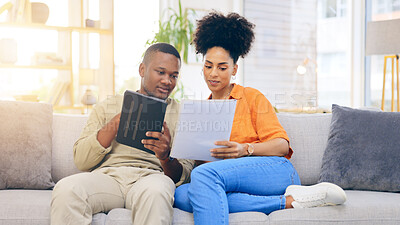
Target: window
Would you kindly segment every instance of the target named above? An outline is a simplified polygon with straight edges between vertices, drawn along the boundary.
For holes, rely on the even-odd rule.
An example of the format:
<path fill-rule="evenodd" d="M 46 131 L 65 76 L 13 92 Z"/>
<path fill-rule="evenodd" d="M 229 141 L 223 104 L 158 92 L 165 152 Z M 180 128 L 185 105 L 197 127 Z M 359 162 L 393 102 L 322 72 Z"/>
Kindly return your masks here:
<path fill-rule="evenodd" d="M 244 85 L 256 88 L 264 94 L 274 106 L 281 110 L 298 110 L 302 111 L 315 110 L 317 105 L 316 86 L 316 42 L 315 37 L 316 31 L 317 5 L 316 1 L 309 1 L 289 0 L 285 1 L 267 0 L 244 0 L 244 15 L 251 21 L 256 24 L 255 31 L 255 42 L 251 52 L 244 60 Z M 303 71 L 300 75 L 296 69 L 301 65 L 303 66 Z"/>
<path fill-rule="evenodd" d="M 383 14 L 390 14 L 396 11 L 400 10 L 400 0 L 368 0 L 372 5 L 372 15 Z"/>
<path fill-rule="evenodd" d="M 349 60 L 351 52 L 350 51 L 350 36 L 349 32 L 350 20 L 348 14 L 346 13 L 348 9 L 346 0 L 324 0 L 322 1 L 318 1 L 318 14 L 323 16 L 318 17 L 317 26 L 317 52 L 318 74 L 318 81 L 317 85 L 318 89 L 318 107 L 326 109 L 330 109 L 333 103 L 341 105 L 351 106 L 351 81 L 350 64 Z"/>
<path fill-rule="evenodd" d="M 319 0 L 318 3 L 318 12 L 319 18 L 325 18 L 346 17 L 347 11 L 347 0 Z"/>
<path fill-rule="evenodd" d="M 347 52 L 343 51 L 341 52 L 319 53 L 317 59 L 318 57 L 318 99 L 319 107 L 329 109 L 333 103 L 341 105 L 350 105 L 350 77 L 348 71 L 349 71 L 348 64 L 346 60 Z"/>
<path fill-rule="evenodd" d="M 399 11 L 400 9 L 400 0 L 394 0 L 393 3 L 393 9 L 392 7 L 393 11 Z"/>
<path fill-rule="evenodd" d="M 368 56 L 366 62 L 366 82 L 366 98 L 365 96 L 366 105 L 379 108 L 381 107 L 382 94 L 383 82 L 383 75 L 384 59 L 383 55 L 375 55 L 371 56 Z M 367 21 L 376 21 L 396 19 L 400 19 L 400 0 L 367 0 L 367 8 L 366 15 Z M 385 90 L 385 111 L 390 111 L 391 105 L 390 103 L 391 99 L 391 83 L 392 79 L 390 73 L 391 75 L 391 62 L 388 62 L 387 67 L 386 81 Z"/>
<path fill-rule="evenodd" d="M 245 60 L 244 73 L 244 84 L 258 89 L 264 93 L 274 106 L 280 109 L 298 110 L 305 111 L 309 110 L 315 111 L 316 107 L 323 110 L 330 110 L 333 103 L 342 105 L 351 106 L 352 100 L 351 47 L 351 28 L 350 3 L 346 0 L 291 1 L 275 1 L 245 0 L 244 15 L 256 23 L 256 40 L 253 50 Z M 299 70 L 301 65 L 303 71 Z"/>
<path fill-rule="evenodd" d="M 142 55 L 146 49 L 145 45 L 147 40 L 153 37 L 155 32 L 157 32 L 159 16 L 159 0 L 148 0 L 146 1 L 141 1 L 139 5 L 137 1 L 114 1 L 114 17 L 115 21 L 114 26 L 115 38 L 114 42 L 115 48 L 115 90 L 117 94 L 122 94 L 126 89 L 135 90 L 140 88 L 138 68 L 141 61 Z"/>

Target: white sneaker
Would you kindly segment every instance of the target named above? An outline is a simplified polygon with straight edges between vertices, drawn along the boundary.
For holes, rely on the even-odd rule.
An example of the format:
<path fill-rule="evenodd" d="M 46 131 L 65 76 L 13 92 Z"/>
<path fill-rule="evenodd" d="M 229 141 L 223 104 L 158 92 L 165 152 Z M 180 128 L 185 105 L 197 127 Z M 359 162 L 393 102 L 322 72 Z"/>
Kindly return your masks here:
<path fill-rule="evenodd" d="M 285 193 L 285 196 L 292 196 L 294 200 L 291 205 L 295 208 L 307 208 L 323 206 L 343 204 L 346 200 L 346 195 L 343 189 L 336 185 L 331 183 L 323 182 L 318 184 L 310 186 L 292 185 L 288 186 Z"/>

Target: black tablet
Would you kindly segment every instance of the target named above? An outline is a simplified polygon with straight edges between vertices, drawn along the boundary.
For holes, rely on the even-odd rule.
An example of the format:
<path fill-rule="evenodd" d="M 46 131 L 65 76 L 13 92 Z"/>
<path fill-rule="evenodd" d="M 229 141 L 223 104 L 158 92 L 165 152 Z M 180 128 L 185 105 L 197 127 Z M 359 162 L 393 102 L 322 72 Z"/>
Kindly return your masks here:
<path fill-rule="evenodd" d="M 167 104 L 164 100 L 148 96 L 135 92 L 127 90 L 125 91 L 124 96 L 121 114 L 120 122 L 116 140 L 119 143 L 123 144 L 154 154 L 154 152 L 148 149 L 141 143 L 142 139 L 155 139 L 146 136 L 146 132 L 149 131 L 161 132 L 162 130 L 164 120 Z"/>

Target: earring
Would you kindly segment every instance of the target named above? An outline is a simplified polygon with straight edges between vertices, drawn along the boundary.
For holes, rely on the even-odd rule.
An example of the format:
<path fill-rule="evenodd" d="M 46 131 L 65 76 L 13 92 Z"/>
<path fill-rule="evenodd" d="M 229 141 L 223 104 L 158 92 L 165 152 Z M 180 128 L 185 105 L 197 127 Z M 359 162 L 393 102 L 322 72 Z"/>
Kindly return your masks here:
<path fill-rule="evenodd" d="M 234 80 L 236 79 L 236 76 L 234 74 L 231 79 Z"/>

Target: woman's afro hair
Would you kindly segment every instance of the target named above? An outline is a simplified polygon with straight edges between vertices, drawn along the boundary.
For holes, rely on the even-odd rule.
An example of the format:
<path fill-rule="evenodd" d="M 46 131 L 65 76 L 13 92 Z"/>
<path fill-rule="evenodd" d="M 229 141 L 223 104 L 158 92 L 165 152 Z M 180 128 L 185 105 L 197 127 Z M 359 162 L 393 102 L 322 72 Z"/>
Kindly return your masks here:
<path fill-rule="evenodd" d="M 193 42 L 195 46 L 196 52 L 205 55 L 209 49 L 217 46 L 223 48 L 228 51 L 235 64 L 239 57 L 244 57 L 249 52 L 254 39 L 254 35 L 253 28 L 256 26 L 243 17 L 236 13 L 230 13 L 226 16 L 218 12 L 214 11 L 197 21 L 197 28 L 194 34 Z"/>

